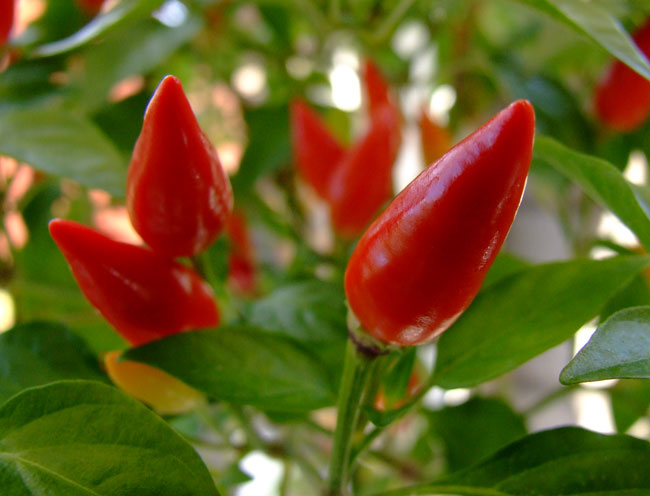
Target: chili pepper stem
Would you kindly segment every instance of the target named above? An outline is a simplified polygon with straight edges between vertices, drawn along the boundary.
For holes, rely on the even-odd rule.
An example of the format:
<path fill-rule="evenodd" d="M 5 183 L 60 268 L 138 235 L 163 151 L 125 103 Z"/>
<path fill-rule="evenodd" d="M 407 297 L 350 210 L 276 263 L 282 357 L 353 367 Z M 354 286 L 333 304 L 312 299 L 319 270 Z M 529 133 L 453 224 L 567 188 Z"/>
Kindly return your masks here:
<path fill-rule="evenodd" d="M 356 426 L 363 394 L 370 374 L 371 366 L 377 355 L 366 353 L 355 344 L 352 340 L 348 340 L 346 351 L 344 369 L 339 391 L 337 407 L 338 407 L 337 423 L 335 432 L 331 458 L 327 496 L 343 496 L 347 494 L 346 488 L 352 442 L 352 435 Z"/>

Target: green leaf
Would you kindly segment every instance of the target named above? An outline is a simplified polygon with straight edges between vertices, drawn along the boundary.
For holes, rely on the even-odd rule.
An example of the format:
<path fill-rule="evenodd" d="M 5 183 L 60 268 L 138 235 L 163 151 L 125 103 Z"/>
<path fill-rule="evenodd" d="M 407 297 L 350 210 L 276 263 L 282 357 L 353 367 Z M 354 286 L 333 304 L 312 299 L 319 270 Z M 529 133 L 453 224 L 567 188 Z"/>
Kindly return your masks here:
<path fill-rule="evenodd" d="M 509 405 L 503 401 L 495 398 L 485 398 L 475 397 L 458 406 L 448 407 L 429 413 L 433 429 L 438 436 L 443 440 L 446 450 L 446 456 L 449 469 L 455 471 L 474 464 L 488 455 L 527 434 L 523 417 L 513 411 Z"/>
<path fill-rule="evenodd" d="M 291 156 L 289 130 L 289 115 L 287 105 L 256 108 L 246 110 L 244 115 L 248 130 L 249 141 L 237 174 L 232 179 L 232 183 L 235 194 L 249 190 L 258 178 L 275 171 L 282 166 L 289 163 Z"/>
<path fill-rule="evenodd" d="M 644 380 L 630 380 L 620 381 L 612 388 L 608 390 L 611 399 L 612 411 L 617 432 L 622 433 L 626 431 L 639 419 L 646 416 L 650 407 L 650 381 Z"/>
<path fill-rule="evenodd" d="M 125 358 L 150 364 L 163 370 L 201 391 L 215 398 L 237 403 L 253 405 L 263 409 L 285 411 L 306 411 L 334 404 L 334 398 L 324 369 L 312 354 L 287 338 L 247 326 L 234 326 L 212 330 L 188 332 L 168 337 L 131 350 L 125 354 Z"/>
<path fill-rule="evenodd" d="M 650 252 L 650 220 L 638 202 L 635 192 L 617 168 L 605 161 L 591 156 L 579 153 L 568 148 L 550 138 L 536 135 L 534 151 L 534 159 L 540 160 L 556 169 L 578 184 L 591 198 L 602 206 L 610 210 L 629 228 L 634 232 L 643 246 Z"/>
<path fill-rule="evenodd" d="M 80 47 L 112 29 L 128 21 L 146 16 L 153 10 L 162 4 L 164 0 L 122 0 L 115 7 L 108 11 L 100 14 L 95 17 L 81 29 L 67 38 L 38 47 L 30 53 L 30 57 L 48 57 L 64 53 Z"/>
<path fill-rule="evenodd" d="M 96 357 L 82 340 L 63 325 L 49 322 L 36 322 L 19 325 L 0 335 L 0 401 L 4 402 L 8 398 L 26 388 L 66 379 L 84 379 L 100 381 L 105 380 L 105 376 L 101 371 Z"/>
<path fill-rule="evenodd" d="M 407 492 L 403 489 L 385 492 L 381 496 L 400 495 L 423 495 L 438 494 L 502 496 L 580 495 L 587 496 L 637 496 L 646 495 L 650 489 L 650 472 L 646 469 L 650 461 L 650 443 L 625 435 L 604 435 L 573 427 L 564 427 L 530 435 L 508 446 L 478 465 L 455 474 L 431 484 L 414 486 Z"/>
<path fill-rule="evenodd" d="M 90 121 L 62 110 L 19 110 L 0 114 L 0 153 L 27 163 L 39 170 L 55 175 L 73 179 L 87 187 L 103 189 L 114 195 L 123 195 L 126 171 L 124 160 L 117 150 Z"/>
<path fill-rule="evenodd" d="M 35 496 L 39 495 L 66 496 L 217 496 L 218 492 L 205 466 L 195 451 L 154 413 L 112 387 L 98 383 L 82 381 L 62 381 L 45 386 L 29 389 L 13 397 L 0 408 L 0 478 L 3 494 L 14 496 Z"/>
<path fill-rule="evenodd" d="M 647 257 L 621 256 L 603 260 L 574 260 L 567 262 L 539 265 L 519 272 L 490 286 L 478 296 L 471 306 L 451 328 L 443 334 L 438 344 L 438 356 L 434 375 L 435 384 L 447 389 L 474 386 L 505 373 L 567 339 L 585 323 L 598 314 L 604 303 L 648 263 Z"/>
<path fill-rule="evenodd" d="M 560 376 L 560 382 L 567 384 L 615 378 L 650 378 L 650 306 L 644 306 L 625 309 L 614 314 L 598 328 L 589 341 L 563 370 Z"/>
<path fill-rule="evenodd" d="M 518 0 L 521 2 L 546 13 L 592 39 L 612 55 L 646 78 L 650 81 L 650 66 L 647 59 L 636 46 L 619 21 L 606 10 L 595 2 L 589 1 L 567 0 Z"/>

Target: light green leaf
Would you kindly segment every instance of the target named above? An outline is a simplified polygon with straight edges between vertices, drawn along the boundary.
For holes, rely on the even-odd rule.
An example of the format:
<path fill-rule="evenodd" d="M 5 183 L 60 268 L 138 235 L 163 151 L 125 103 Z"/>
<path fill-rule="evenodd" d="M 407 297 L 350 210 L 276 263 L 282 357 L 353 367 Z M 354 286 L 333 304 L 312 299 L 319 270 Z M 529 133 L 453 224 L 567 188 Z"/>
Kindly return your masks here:
<path fill-rule="evenodd" d="M 553 139 L 543 136 L 537 136 L 535 140 L 534 159 L 539 160 L 556 169 L 580 186 L 591 198 L 602 206 L 610 210 L 629 228 L 635 233 L 646 250 L 650 251 L 650 220 L 637 199 L 637 194 L 618 169 L 604 160 L 577 152 L 566 147 Z"/>
<path fill-rule="evenodd" d="M 26 390 L 7 401 L 0 409 L 0 486 L 4 495 L 16 496 L 128 496 L 218 496 L 218 492 L 204 464 L 192 447 L 151 411 L 112 387 L 98 383 L 82 381 L 63 381 Z"/>
<path fill-rule="evenodd" d="M 607 301 L 649 262 L 645 257 L 621 256 L 603 260 L 574 260 L 567 262 L 539 265 L 521 271 L 490 286 L 479 295 L 467 311 L 440 339 L 434 379 L 436 384 L 447 389 L 474 386 L 503 374 L 569 338 L 586 322 L 596 316 Z"/>
<path fill-rule="evenodd" d="M 0 154 L 6 155 L 27 163 L 37 169 L 51 174 L 73 179 L 85 186 L 102 189 L 116 195 L 123 195 L 126 173 L 126 165 L 123 158 L 114 146 L 90 121 L 62 110 L 37 110 L 25 109 L 0 114 Z"/>
<path fill-rule="evenodd" d="M 101 381 L 105 380 L 105 376 L 101 371 L 96 357 L 82 340 L 63 325 L 49 322 L 36 322 L 19 325 L 0 335 L 0 402 L 26 388 L 66 379 L 84 379 Z"/>
<path fill-rule="evenodd" d="M 95 17 L 81 29 L 72 35 L 64 39 L 38 47 L 28 55 L 32 57 L 47 57 L 61 54 L 77 48 L 95 39 L 109 30 L 130 20 L 146 16 L 153 10 L 161 5 L 164 0 L 122 0 L 115 7 L 108 11 L 100 14 Z"/>
<path fill-rule="evenodd" d="M 449 494 L 468 496 L 551 496 L 581 495 L 586 496 L 637 496 L 648 495 L 650 488 L 650 472 L 646 469 L 650 461 L 650 443 L 633 437 L 621 435 L 604 435 L 573 427 L 565 427 L 533 434 L 513 443 L 479 464 L 433 483 L 420 485 L 410 488 L 384 492 L 381 496 Z"/>
<path fill-rule="evenodd" d="M 334 402 L 334 394 L 331 388 L 324 368 L 312 354 L 286 337 L 245 326 L 235 326 L 211 330 L 182 333 L 127 351 L 125 358 L 149 364 L 161 369 L 212 397 L 232 402 L 253 405 L 263 409 L 282 411 L 306 411 L 330 405 Z"/>
<path fill-rule="evenodd" d="M 589 341 L 563 370 L 560 376 L 560 382 L 567 384 L 615 378 L 650 378 L 650 306 L 643 306 L 624 309 L 614 314 L 599 327 Z"/>
<path fill-rule="evenodd" d="M 650 66 L 647 59 L 636 46 L 620 22 L 605 9 L 595 2 L 586 0 L 518 0 L 523 3 L 546 13 L 592 39 L 612 55 L 646 78 L 650 81 Z"/>

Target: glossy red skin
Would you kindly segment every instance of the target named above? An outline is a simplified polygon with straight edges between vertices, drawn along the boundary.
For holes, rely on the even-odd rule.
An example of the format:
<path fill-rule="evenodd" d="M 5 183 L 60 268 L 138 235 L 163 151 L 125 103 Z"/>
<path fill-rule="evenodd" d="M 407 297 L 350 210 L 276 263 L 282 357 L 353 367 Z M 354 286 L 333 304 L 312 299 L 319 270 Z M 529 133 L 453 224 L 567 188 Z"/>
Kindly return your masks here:
<path fill-rule="evenodd" d="M 257 288 L 257 269 L 252 245 L 248 231 L 246 220 L 243 214 L 235 209 L 228 223 L 227 230 L 228 237 L 230 241 L 230 251 L 228 265 L 228 284 L 237 292 L 246 295 L 251 295 L 255 293 Z"/>
<path fill-rule="evenodd" d="M 141 133 L 135 145 L 127 176 L 127 206 L 132 223 L 136 231 L 153 250 L 171 257 L 196 255 L 212 244 L 224 228 L 232 210 L 233 198 L 229 181 L 218 159 L 216 151 L 199 126 L 179 80 L 172 76 L 166 76 L 159 85 L 147 108 Z"/>
<path fill-rule="evenodd" d="M 398 150 L 393 139 L 395 128 L 399 126 L 394 113 L 389 107 L 383 106 L 375 115 L 367 132 L 348 152 L 333 174 L 329 187 L 328 199 L 332 224 L 341 237 L 349 239 L 358 237 L 373 219 L 383 205 L 393 196 L 392 169 Z"/>
<path fill-rule="evenodd" d="M 596 112 L 601 121 L 612 129 L 623 132 L 633 131 L 642 125 L 650 115 L 650 82 L 618 60 L 609 67 L 605 76 L 596 89 L 594 102 Z M 635 34 L 633 39 L 642 53 L 650 59 L 650 18 Z"/>
<path fill-rule="evenodd" d="M 13 26 L 15 12 L 15 0 L 0 0 L 0 49 L 4 46 L 8 40 Z"/>
<path fill-rule="evenodd" d="M 88 300 L 121 335 L 133 345 L 140 345 L 170 335 L 190 330 L 218 326 L 219 316 L 212 289 L 194 271 L 146 248 L 115 241 L 83 225 L 68 220 L 54 219 L 49 225 L 51 235 L 65 257 L 79 286 Z"/>
<path fill-rule="evenodd" d="M 318 115 L 303 100 L 296 100 L 291 103 L 290 109 L 291 119 L 291 133 L 293 153 L 299 174 L 315 191 L 318 195 L 324 199 L 328 197 L 329 184 L 333 173 L 345 154 L 345 149 L 326 127 Z"/>
<path fill-rule="evenodd" d="M 427 342 L 446 330 L 470 304 L 506 237 L 515 215 L 522 196 L 531 159 L 534 131 L 534 111 L 529 102 L 521 100 L 510 105 L 470 136 L 454 147 L 433 166 L 428 168 L 398 195 L 363 235 L 350 258 L 345 275 L 345 289 L 350 307 L 369 335 L 387 344 L 409 346 Z"/>

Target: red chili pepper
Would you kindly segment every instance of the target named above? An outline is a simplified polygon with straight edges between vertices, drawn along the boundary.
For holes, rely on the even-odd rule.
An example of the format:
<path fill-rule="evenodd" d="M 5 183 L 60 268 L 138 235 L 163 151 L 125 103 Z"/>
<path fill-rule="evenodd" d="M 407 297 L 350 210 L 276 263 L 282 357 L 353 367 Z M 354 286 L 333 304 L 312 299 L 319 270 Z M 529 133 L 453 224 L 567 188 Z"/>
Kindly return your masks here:
<path fill-rule="evenodd" d="M 115 241 L 83 225 L 68 220 L 54 219 L 49 225 L 51 235 L 65 257 L 80 288 L 89 301 L 124 338 L 134 345 L 140 345 L 175 333 L 218 325 L 219 315 L 211 288 L 192 270 L 144 247 Z"/>
<path fill-rule="evenodd" d="M 636 129 L 645 122 L 650 114 L 650 82 L 621 62 L 617 60 L 609 68 L 604 78 L 597 87 L 595 91 L 595 110 L 601 121 L 614 130 L 626 132 Z M 633 39 L 640 51 L 650 58 L 650 18 L 645 23 L 634 35 Z"/>
<path fill-rule="evenodd" d="M 251 295 L 256 292 L 257 284 L 257 270 L 254 257 L 253 249 L 247 227 L 246 220 L 242 212 L 235 210 L 229 220 L 227 228 L 227 232 L 231 248 L 229 256 L 228 271 L 228 283 L 236 292 L 247 295 Z"/>
<path fill-rule="evenodd" d="M 161 82 L 149 104 L 144 119 L 143 127 L 134 149 L 127 176 L 127 205 L 133 226 L 148 245 L 157 252 L 173 257 L 194 255 L 206 249 L 217 237 L 223 229 L 232 210 L 233 198 L 229 181 L 219 161 L 216 151 L 200 128 L 178 79 L 168 75 Z"/>
<path fill-rule="evenodd" d="M 470 304 L 507 235 L 522 196 L 531 159 L 534 133 L 534 110 L 528 101 L 520 100 L 510 105 L 442 157 L 433 167 L 429 167 L 401 192 L 369 228 L 356 246 L 346 269 L 345 287 L 349 305 L 367 334 L 382 342 L 402 346 L 408 346 L 426 342 L 446 330 Z"/>
<path fill-rule="evenodd" d="M 365 136 L 351 148 L 335 170 L 330 181 L 328 196 L 332 224 L 342 238 L 354 238 L 361 234 L 384 204 L 393 196 L 392 171 L 397 151 L 392 140 L 395 132 L 395 115 L 391 109 L 385 106 L 377 111 Z"/>
<path fill-rule="evenodd" d="M 371 117 L 385 105 L 391 105 L 398 116 L 399 111 L 393 102 L 389 86 L 378 67 L 373 61 L 366 59 L 363 65 L 363 77 L 366 93 L 368 100 L 368 106 Z"/>
<path fill-rule="evenodd" d="M 0 48 L 2 48 L 8 40 L 12 29 L 14 20 L 15 0 L 0 0 Z"/>
<path fill-rule="evenodd" d="M 330 179 L 333 173 L 345 154 L 345 149 L 325 126 L 319 116 L 302 100 L 296 100 L 291 103 L 290 111 L 291 115 L 291 126 L 293 153 L 300 176 L 325 200 L 328 196 Z"/>
<path fill-rule="evenodd" d="M 418 119 L 418 124 L 420 131 L 422 149 L 426 165 L 431 165 L 442 156 L 451 148 L 452 140 L 452 136 L 448 129 L 437 124 L 430 119 L 423 108 Z"/>

